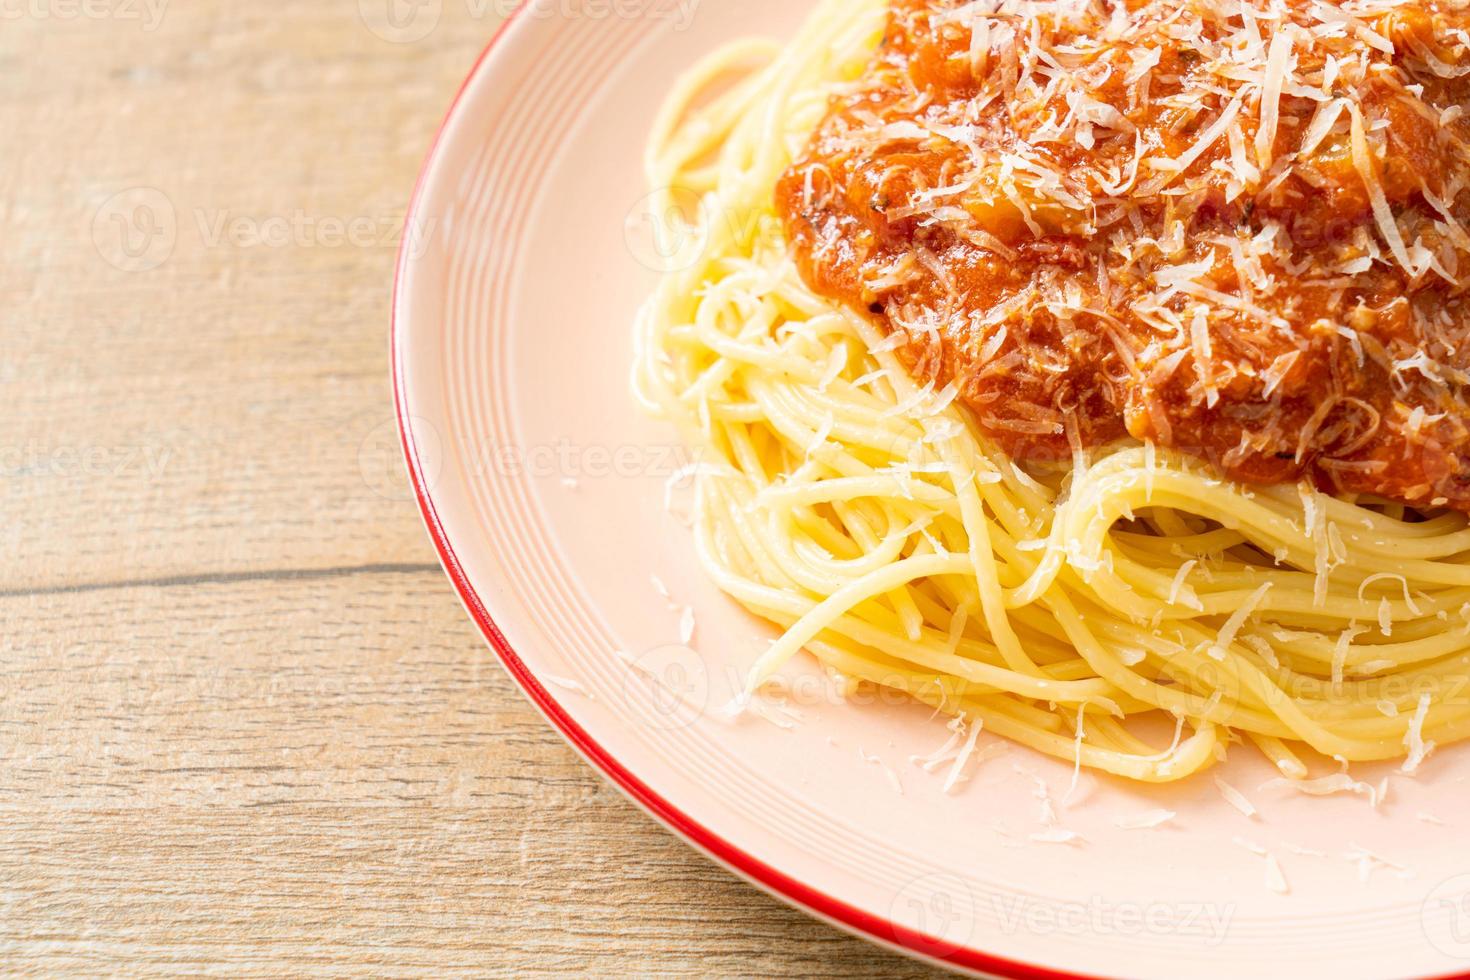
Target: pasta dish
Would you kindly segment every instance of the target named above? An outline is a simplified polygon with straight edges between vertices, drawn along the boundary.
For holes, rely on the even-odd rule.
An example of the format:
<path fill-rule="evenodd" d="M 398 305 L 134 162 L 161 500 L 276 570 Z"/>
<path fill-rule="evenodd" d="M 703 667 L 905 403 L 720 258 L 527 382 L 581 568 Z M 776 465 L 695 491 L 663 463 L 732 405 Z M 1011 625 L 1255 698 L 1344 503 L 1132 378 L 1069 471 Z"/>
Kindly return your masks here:
<path fill-rule="evenodd" d="M 982 729 L 1075 764 L 1146 782 L 1177 780 L 1215 765 L 1235 743 L 1250 744 L 1290 779 L 1351 762 L 1396 759 L 1411 773 L 1434 747 L 1470 736 L 1470 125 L 1470 5 L 1458 0 L 823 0 L 792 42 L 738 41 L 696 66 L 672 92 L 648 145 L 647 176 L 675 233 L 698 238 L 698 260 L 665 276 L 639 317 L 635 391 L 697 451 L 695 534 L 701 563 L 725 593 L 784 632 L 750 667 L 753 692 L 803 650 L 844 681 L 891 687 L 953 716 L 971 744 Z"/>

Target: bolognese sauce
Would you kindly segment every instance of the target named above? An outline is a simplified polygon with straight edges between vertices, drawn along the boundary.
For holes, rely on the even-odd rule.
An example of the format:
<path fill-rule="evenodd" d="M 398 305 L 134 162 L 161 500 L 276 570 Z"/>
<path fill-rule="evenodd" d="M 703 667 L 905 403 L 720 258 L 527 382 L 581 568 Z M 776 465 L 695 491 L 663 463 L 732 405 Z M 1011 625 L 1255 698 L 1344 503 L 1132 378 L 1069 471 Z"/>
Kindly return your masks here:
<path fill-rule="evenodd" d="M 1129 436 L 1201 456 L 1232 478 L 1259 483 L 1309 479 L 1326 489 L 1470 511 L 1470 311 L 1465 290 L 1470 281 L 1470 2 L 1369 0 L 1048 0 L 894 0 L 885 41 L 866 74 L 834 97 L 822 124 L 777 187 L 777 208 L 807 284 L 875 320 L 907 368 L 921 381 L 953 388 L 988 434 L 1016 458 L 1061 458 Z"/>

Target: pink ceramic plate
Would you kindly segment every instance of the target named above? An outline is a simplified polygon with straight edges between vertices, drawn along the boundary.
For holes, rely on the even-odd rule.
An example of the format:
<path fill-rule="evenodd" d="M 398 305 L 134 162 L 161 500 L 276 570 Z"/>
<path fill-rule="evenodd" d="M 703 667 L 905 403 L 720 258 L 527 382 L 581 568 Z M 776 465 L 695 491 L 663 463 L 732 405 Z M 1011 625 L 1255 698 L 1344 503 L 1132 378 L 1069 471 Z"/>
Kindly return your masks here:
<path fill-rule="evenodd" d="M 1081 974 L 1343 977 L 1458 973 L 1470 967 L 1470 849 L 1464 838 L 1470 746 L 1440 751 L 1411 779 L 1384 767 L 1354 773 L 1375 786 L 1386 775 L 1390 791 L 1375 808 L 1365 794 L 1314 798 L 1265 784 L 1274 774 L 1244 750 L 1219 775 L 1255 805 L 1255 817 L 1228 803 L 1211 774 L 1176 787 L 1145 788 L 1084 774 L 1068 798 L 1072 769 L 1019 748 L 992 749 L 953 792 L 914 762 L 945 742 L 943 721 L 901 703 L 844 703 L 814 675 L 794 675 L 786 707 L 732 721 L 721 712 L 771 631 L 721 596 L 698 570 L 676 487 L 666 508 L 666 483 L 685 460 L 668 428 L 640 416 L 628 393 L 633 315 L 667 258 L 652 247 L 640 163 L 645 133 L 671 81 L 703 53 L 740 35 L 789 35 L 809 5 L 801 0 L 541 0 L 522 8 L 477 64 L 444 124 L 415 194 L 397 282 L 393 339 L 394 381 L 405 450 L 429 531 L 470 613 L 528 695 L 589 761 L 680 835 L 749 879 L 820 916 L 873 939 L 960 969 L 1014 976 Z M 1046 805 L 1076 840 L 1038 842 Z M 1124 827 L 1163 809 L 1175 815 L 1156 830 Z"/>

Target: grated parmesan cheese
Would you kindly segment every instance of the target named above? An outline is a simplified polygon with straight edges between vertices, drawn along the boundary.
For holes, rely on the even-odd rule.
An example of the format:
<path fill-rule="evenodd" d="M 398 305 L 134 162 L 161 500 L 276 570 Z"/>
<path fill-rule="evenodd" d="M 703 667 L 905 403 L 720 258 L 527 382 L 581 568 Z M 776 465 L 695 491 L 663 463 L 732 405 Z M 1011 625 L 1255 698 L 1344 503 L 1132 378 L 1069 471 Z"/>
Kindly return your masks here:
<path fill-rule="evenodd" d="M 1173 820 L 1177 814 L 1173 811 L 1165 809 L 1156 809 L 1134 817 L 1121 817 L 1114 820 L 1115 825 L 1121 829 L 1154 829 Z"/>
<path fill-rule="evenodd" d="M 1216 775 L 1214 781 L 1223 798 L 1233 807 L 1250 819 L 1259 819 L 1259 813 L 1255 806 L 1237 789 Z"/>
<path fill-rule="evenodd" d="M 1413 774 L 1423 761 L 1434 749 L 1436 743 L 1424 740 L 1422 730 L 1432 698 L 1426 693 L 1419 697 L 1417 708 L 1409 723 L 1404 739 L 1404 744 L 1407 750 L 1407 757 L 1401 769 L 1405 774 Z"/>

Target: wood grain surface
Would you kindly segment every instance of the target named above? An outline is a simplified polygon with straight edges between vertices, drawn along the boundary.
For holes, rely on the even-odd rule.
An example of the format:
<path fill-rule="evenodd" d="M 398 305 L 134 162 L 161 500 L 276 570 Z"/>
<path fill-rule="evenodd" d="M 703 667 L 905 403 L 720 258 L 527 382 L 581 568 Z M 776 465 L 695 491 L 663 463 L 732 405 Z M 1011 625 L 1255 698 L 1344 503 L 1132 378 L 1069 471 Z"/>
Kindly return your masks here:
<path fill-rule="evenodd" d="M 452 94 L 505 11 L 503 0 L 427 0 L 438 21 L 421 38 L 384 40 L 379 0 L 5 0 L 0 5 L 0 386 L 6 417 L 0 441 L 0 636 L 0 970 L 12 974 L 194 974 L 918 976 L 928 971 L 807 919 L 713 866 L 645 817 L 578 760 L 523 699 L 480 641 L 438 567 L 400 474 L 387 385 L 386 342 L 394 247 L 417 168 Z"/>

